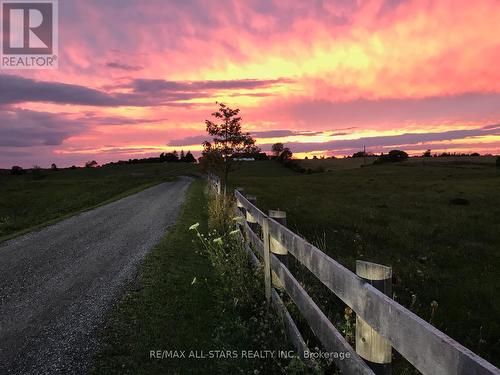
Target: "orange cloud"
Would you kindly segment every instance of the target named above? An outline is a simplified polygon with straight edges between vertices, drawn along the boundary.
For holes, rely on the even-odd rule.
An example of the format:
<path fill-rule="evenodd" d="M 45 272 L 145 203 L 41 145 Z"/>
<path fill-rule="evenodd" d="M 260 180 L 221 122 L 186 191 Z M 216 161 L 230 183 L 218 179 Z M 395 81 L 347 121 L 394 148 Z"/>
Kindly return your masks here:
<path fill-rule="evenodd" d="M 0 93 L 0 104 L 19 111 L 46 112 L 46 119 L 65 118 L 67 125 L 57 122 L 60 145 L 42 145 L 44 160 L 63 156 L 74 163 L 81 149 L 108 158 L 114 152 L 123 155 L 169 149 L 169 141 L 204 133 L 204 120 L 213 111 L 216 100 L 241 108 L 246 129 L 259 132 L 276 129 L 326 131 L 334 128 L 355 126 L 358 137 L 415 132 L 419 133 L 474 128 L 497 122 L 500 115 L 500 69 L 495 65 L 500 59 L 500 5 L 497 0 L 464 1 L 395 0 L 339 1 L 311 3 L 280 1 L 255 2 L 194 0 L 189 2 L 142 1 L 126 7 L 117 0 L 105 1 L 89 0 L 84 2 L 60 2 L 61 38 L 59 70 L 8 72 L 18 78 L 37 79 L 44 84 L 29 83 L 24 89 L 18 84 Z M 12 146 L 3 150 L 2 164 L 8 165 L 24 153 L 29 161 L 36 152 Z M 311 142 L 294 136 L 275 140 Z M 137 82 L 148 83 L 150 90 L 137 90 Z M 326 143 L 330 140 L 319 135 L 314 141 Z M 75 132 L 76 121 L 84 125 Z M 489 145 L 499 141 L 495 138 L 488 141 Z"/>

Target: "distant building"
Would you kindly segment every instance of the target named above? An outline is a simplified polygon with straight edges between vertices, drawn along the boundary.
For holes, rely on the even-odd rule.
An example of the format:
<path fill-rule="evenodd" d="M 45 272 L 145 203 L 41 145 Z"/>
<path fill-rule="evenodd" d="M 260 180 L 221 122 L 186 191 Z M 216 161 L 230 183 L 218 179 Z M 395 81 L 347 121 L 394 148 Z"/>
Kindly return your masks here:
<path fill-rule="evenodd" d="M 251 157 L 236 157 L 238 158 L 233 158 L 234 161 L 255 161 L 255 158 Z"/>

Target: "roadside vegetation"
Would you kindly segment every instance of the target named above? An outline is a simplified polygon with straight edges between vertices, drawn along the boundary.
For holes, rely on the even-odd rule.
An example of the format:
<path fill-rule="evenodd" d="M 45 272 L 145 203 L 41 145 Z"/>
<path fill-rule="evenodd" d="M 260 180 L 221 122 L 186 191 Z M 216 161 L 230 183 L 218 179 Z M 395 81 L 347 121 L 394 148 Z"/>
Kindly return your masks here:
<path fill-rule="evenodd" d="M 44 170 L 38 167 L 28 170 L 17 169 L 0 171 L 0 240 L 5 239 L 11 235 L 31 229 L 38 225 L 49 223 L 67 216 L 123 196 L 131 194 L 160 182 L 167 181 L 180 174 L 196 173 L 197 169 L 196 165 L 185 163 L 157 163 L 153 164 L 108 165 L 98 168 L 93 167 L 60 169 L 54 166 L 50 169 Z"/>
<path fill-rule="evenodd" d="M 500 326 L 495 317 L 500 315 L 500 303 L 495 296 L 500 287 L 497 271 L 500 266 L 499 248 L 500 186 L 500 175 L 494 158 L 475 158 L 474 160 L 455 158 L 429 158 L 411 158 L 404 162 L 351 168 L 340 166 L 333 172 L 312 174 L 293 174 L 274 161 L 248 163 L 239 171 L 234 173 L 232 185 L 244 187 L 246 192 L 257 196 L 257 205 L 265 211 L 269 209 L 280 209 L 287 212 L 288 226 L 353 271 L 356 259 L 360 259 L 392 266 L 394 274 L 394 299 L 473 351 L 498 366 L 500 355 Z M 318 298 L 317 302 L 327 311 L 331 311 L 331 318 L 347 335 L 351 334 L 342 305 L 334 298 Z M 332 296 L 320 285 L 314 284 L 305 270 L 301 274 L 315 296 Z M 407 367 L 397 359 L 395 370 L 405 373 Z M 336 164 L 346 163 L 352 165 L 354 159 L 334 160 Z M 309 160 L 318 164 L 324 161 Z"/>
<path fill-rule="evenodd" d="M 241 350 L 256 353 L 265 350 L 290 350 L 280 322 L 266 304 L 262 282 L 259 272 L 253 270 L 248 258 L 237 241 L 233 239 L 236 221 L 227 204 L 213 197 L 208 204 L 203 181 L 195 181 L 189 189 L 186 200 L 175 225 L 171 228 L 162 242 L 150 253 L 141 267 L 137 278 L 129 287 L 124 297 L 110 315 L 103 333 L 103 346 L 96 358 L 93 374 L 167 374 L 183 373 L 220 374 L 247 373 L 256 374 L 279 373 L 303 373 L 302 363 L 296 360 L 279 360 L 271 358 L 241 358 Z M 150 351 L 185 351 L 186 358 L 151 358 Z M 237 353 L 238 358 L 228 358 L 227 352 Z M 209 358 L 199 358 L 209 355 L 210 351 L 219 357 Z M 208 220 L 208 212 L 219 220 Z M 192 351 L 198 358 L 187 358 Z"/>

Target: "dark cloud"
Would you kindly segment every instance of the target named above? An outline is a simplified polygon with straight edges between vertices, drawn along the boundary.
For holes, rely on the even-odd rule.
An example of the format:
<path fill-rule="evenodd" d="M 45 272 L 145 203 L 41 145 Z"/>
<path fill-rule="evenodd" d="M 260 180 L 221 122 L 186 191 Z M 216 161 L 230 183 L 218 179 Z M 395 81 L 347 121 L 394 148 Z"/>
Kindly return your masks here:
<path fill-rule="evenodd" d="M 0 104 L 12 104 L 26 102 L 49 102 L 61 104 L 70 104 L 100 106 L 116 106 L 121 103 L 116 97 L 100 91 L 82 86 L 55 82 L 38 81 L 31 79 L 13 75 L 4 75 L 0 74 Z"/>
<path fill-rule="evenodd" d="M 230 80 L 218 80 L 196 81 L 172 81 L 157 79 L 135 79 L 130 83 L 130 87 L 137 93 L 152 92 L 158 93 L 159 92 L 197 92 L 205 90 L 254 89 L 268 87 L 291 82 L 290 80 L 286 79 L 264 80 L 252 79 Z"/>
<path fill-rule="evenodd" d="M 129 71 L 138 71 L 143 69 L 143 67 L 124 64 L 116 62 L 107 62 L 105 66 L 109 68 L 120 70 Z"/>
<path fill-rule="evenodd" d="M 450 141 L 460 139 L 465 139 L 489 135 L 500 135 L 500 124 L 496 124 L 474 129 L 457 130 L 453 130 L 442 132 L 420 133 L 407 133 L 398 135 L 386 136 L 367 137 L 355 139 L 339 140 L 334 140 L 320 143 L 306 142 L 287 142 L 287 146 L 291 148 L 294 152 L 309 152 L 326 150 L 335 152 L 341 152 L 345 150 L 357 149 L 361 149 L 365 146 L 369 148 L 396 147 L 423 145 L 432 142 Z M 271 144 L 265 144 L 260 146 L 265 150 L 270 149 Z"/>
<path fill-rule="evenodd" d="M 455 121 L 478 121 L 478 114 L 484 119 L 500 117 L 500 93 L 467 93 L 458 95 L 427 97 L 428 98 L 385 99 L 373 100 L 363 99 L 341 102 L 322 100 L 302 100 L 292 101 L 274 106 L 269 110 L 270 116 L 274 114 L 282 122 L 285 114 L 287 120 L 326 126 L 338 126 L 353 125 L 366 127 L 375 124 L 418 122 Z"/>
<path fill-rule="evenodd" d="M 166 121 L 168 119 L 159 119 L 137 118 L 130 118 L 119 116 L 102 116 L 96 113 L 92 112 L 85 112 L 78 120 L 85 122 L 89 124 L 98 125 L 131 125 L 151 123 L 157 123 L 162 121 Z"/>
<path fill-rule="evenodd" d="M 286 142 L 286 145 L 291 148 L 294 152 L 305 152 L 322 151 L 326 150 L 340 153 L 354 149 L 359 150 L 365 146 L 369 148 L 385 149 L 386 148 L 411 147 L 421 145 L 427 145 L 433 142 L 440 142 L 451 141 L 459 139 L 472 139 L 475 137 L 490 135 L 500 135 L 500 124 L 495 124 L 473 129 L 467 129 L 453 130 L 441 132 L 417 133 L 406 133 L 398 135 L 366 137 L 356 139 L 334 140 L 323 142 Z M 267 131 L 255 132 L 251 134 L 259 139 L 289 137 L 287 136 L 307 135 L 311 136 L 315 135 L 328 134 L 320 131 L 311 132 L 307 131 L 285 130 L 271 130 Z M 203 135 L 196 135 L 192 136 L 170 141 L 167 145 L 177 147 L 201 144 L 210 137 Z M 260 143 L 259 146 L 266 151 L 271 150 L 272 143 Z M 348 133 L 338 133 L 332 134 L 328 133 L 329 136 L 347 135 Z"/>
<path fill-rule="evenodd" d="M 267 131 L 260 131 L 252 132 L 251 134 L 256 137 L 263 138 L 270 138 L 285 137 L 294 135 L 295 132 L 291 130 L 269 130 Z"/>
<path fill-rule="evenodd" d="M 191 136 L 180 139 L 172 140 L 167 143 L 168 146 L 172 146 L 176 147 L 179 146 L 198 145 L 203 143 L 204 141 L 209 139 L 211 137 L 204 135 L 194 135 L 196 136 Z"/>
<path fill-rule="evenodd" d="M 132 80 L 129 84 L 117 87 L 130 89 L 131 93 L 110 93 L 78 85 L 55 82 L 40 81 L 13 75 L 0 75 L 0 105 L 4 105 L 28 102 L 50 102 L 60 104 L 69 104 L 93 106 L 174 106 L 181 105 L 192 106 L 192 103 L 179 103 L 179 101 L 203 98 L 211 96 L 210 90 L 231 89 L 249 89 L 266 87 L 286 82 L 286 80 L 239 80 L 217 81 L 173 81 L 140 79 Z"/>
<path fill-rule="evenodd" d="M 267 131 L 260 131 L 252 132 L 252 135 L 259 138 L 274 138 L 278 137 L 297 136 L 312 136 L 321 135 L 325 133 L 322 131 L 317 131 L 297 130 L 271 130 Z"/>
<path fill-rule="evenodd" d="M 252 136 L 259 138 L 277 138 L 293 136 L 309 136 L 320 135 L 324 133 L 321 131 L 307 131 L 285 130 L 281 130 L 276 130 L 261 131 L 251 132 Z M 200 144 L 204 141 L 210 138 L 206 135 L 197 135 L 169 141 L 167 145 L 170 146 L 184 146 Z"/>
<path fill-rule="evenodd" d="M 0 148 L 5 147 L 17 148 L 39 146 L 54 146 L 61 145 L 65 139 L 84 132 L 93 125 L 130 125 L 155 122 L 158 120 L 140 119 L 130 119 L 118 116 L 112 117 L 100 116 L 92 112 L 83 113 L 83 115 L 78 117 L 73 116 L 66 113 L 56 113 L 42 112 L 23 109 L 12 108 L 0 110 Z"/>
<path fill-rule="evenodd" d="M 44 146 L 53 146 L 62 144 L 63 141 L 71 136 L 81 133 L 86 130 L 86 124 L 82 121 L 70 120 L 66 114 L 57 114 L 18 109 L 0 111 L 0 147 L 21 147 Z"/>

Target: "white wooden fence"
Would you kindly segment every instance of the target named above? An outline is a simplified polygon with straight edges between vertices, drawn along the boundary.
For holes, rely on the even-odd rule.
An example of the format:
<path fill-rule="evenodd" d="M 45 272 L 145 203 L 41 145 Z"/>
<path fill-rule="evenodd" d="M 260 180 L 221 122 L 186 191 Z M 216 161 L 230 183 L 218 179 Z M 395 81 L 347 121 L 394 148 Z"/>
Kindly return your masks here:
<path fill-rule="evenodd" d="M 482 358 L 478 356 L 395 301 L 375 287 L 377 283 L 370 281 L 370 277 L 361 277 L 349 270 L 279 222 L 262 212 L 251 200 L 255 202 L 255 197 L 245 197 L 239 190 L 234 191 L 237 204 L 237 213 L 245 218 L 241 237 L 255 264 L 263 264 L 267 300 L 273 303 L 283 320 L 290 338 L 302 359 L 307 346 L 294 321 L 273 286 L 272 278 L 274 273 L 279 279 L 280 286 L 291 298 L 326 351 L 348 353 L 349 358 L 333 358 L 337 367 L 347 374 L 390 374 L 390 351 L 392 347 L 423 374 L 435 375 L 446 374 L 473 375 L 500 375 L 500 370 Z M 357 314 L 359 331 L 362 323 L 366 325 L 362 333 L 357 332 L 356 349 L 352 348 L 304 289 L 281 260 L 283 256 L 273 253 L 276 247 L 280 250 L 276 252 L 283 255 L 283 248 L 309 270 L 331 291 Z M 360 269 L 382 270 L 388 267 L 361 262 Z M 215 177 L 209 176 L 209 182 L 216 192 L 221 193 L 220 181 Z M 376 360 L 387 349 L 380 340 L 388 342 L 389 361 Z M 366 330 L 373 330 L 366 337 L 362 337 Z M 375 354 L 373 358 L 367 358 L 367 353 Z"/>

